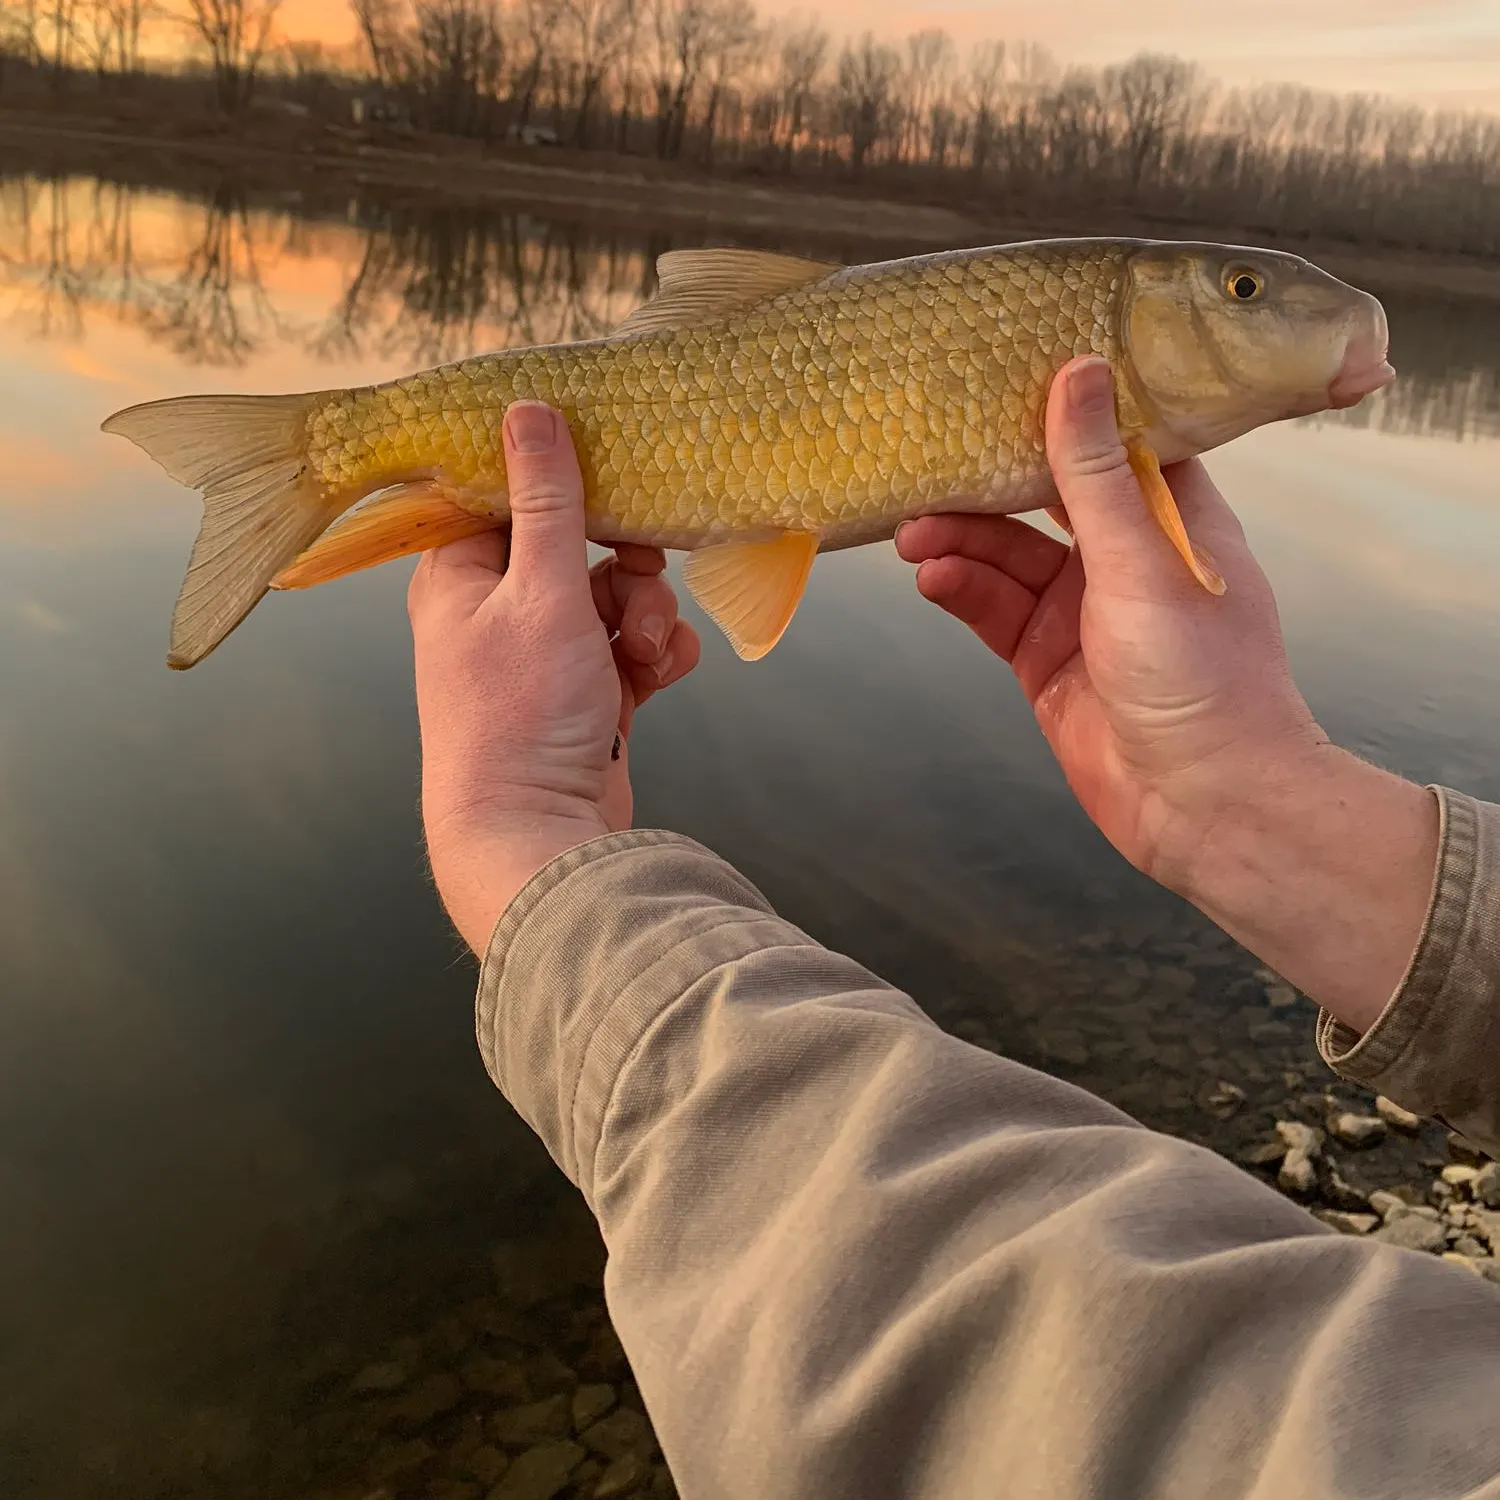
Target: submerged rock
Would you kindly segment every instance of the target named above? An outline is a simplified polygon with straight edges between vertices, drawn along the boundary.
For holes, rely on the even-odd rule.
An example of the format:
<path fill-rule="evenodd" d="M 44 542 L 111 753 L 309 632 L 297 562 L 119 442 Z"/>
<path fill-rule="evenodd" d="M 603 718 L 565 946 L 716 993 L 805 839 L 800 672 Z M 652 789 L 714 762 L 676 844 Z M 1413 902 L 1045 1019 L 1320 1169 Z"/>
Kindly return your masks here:
<path fill-rule="evenodd" d="M 1441 1224 L 1411 1213 L 1388 1222 L 1373 1235 L 1376 1240 L 1406 1248 L 1430 1253 L 1443 1250 L 1446 1245 L 1447 1235 Z"/>
<path fill-rule="evenodd" d="M 572 1476 L 588 1456 L 584 1448 L 575 1442 L 568 1441 L 534 1447 L 518 1456 L 503 1478 L 489 1493 L 487 1500 L 550 1500 L 567 1486 Z"/>
<path fill-rule="evenodd" d="M 1363 1115 L 1347 1111 L 1334 1115 L 1329 1122 L 1329 1129 L 1335 1138 L 1345 1145 L 1361 1149 L 1376 1145 L 1386 1137 L 1388 1127 L 1385 1122 L 1377 1116 Z"/>
<path fill-rule="evenodd" d="M 1423 1122 L 1422 1118 L 1386 1097 L 1382 1096 L 1376 1098 L 1375 1106 L 1377 1114 L 1388 1126 L 1401 1132 L 1414 1135 L 1420 1132 Z"/>

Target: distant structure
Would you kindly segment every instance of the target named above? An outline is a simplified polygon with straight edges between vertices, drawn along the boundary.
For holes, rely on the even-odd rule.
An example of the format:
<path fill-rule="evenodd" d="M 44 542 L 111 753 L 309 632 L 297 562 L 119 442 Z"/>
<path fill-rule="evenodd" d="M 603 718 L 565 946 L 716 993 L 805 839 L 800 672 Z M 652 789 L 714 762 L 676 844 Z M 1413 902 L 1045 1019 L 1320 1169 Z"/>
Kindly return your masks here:
<path fill-rule="evenodd" d="M 353 96 L 350 101 L 351 121 L 356 128 L 376 126 L 402 133 L 412 133 L 414 129 L 410 111 L 403 101 L 383 94 L 361 93 Z"/>
<path fill-rule="evenodd" d="M 504 138 L 507 144 L 518 145 L 529 147 L 544 146 L 560 146 L 560 139 L 558 133 L 550 127 L 527 123 L 523 125 L 513 125 L 507 128 Z"/>

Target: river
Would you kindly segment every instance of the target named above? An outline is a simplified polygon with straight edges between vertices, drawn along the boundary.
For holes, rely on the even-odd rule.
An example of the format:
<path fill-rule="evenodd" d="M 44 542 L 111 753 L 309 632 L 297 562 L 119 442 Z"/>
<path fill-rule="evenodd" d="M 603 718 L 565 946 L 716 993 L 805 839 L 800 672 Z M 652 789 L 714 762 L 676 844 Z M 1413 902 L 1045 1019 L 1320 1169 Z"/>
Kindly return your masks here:
<path fill-rule="evenodd" d="M 638 1405 L 600 1312 L 598 1241 L 573 1192 L 485 1078 L 472 1038 L 472 972 L 424 876 L 416 811 L 417 750 L 400 564 L 267 604 L 207 664 L 184 676 L 164 668 L 166 624 L 197 522 L 197 501 L 97 424 L 125 403 L 194 390 L 296 390 L 359 383 L 485 348 L 601 333 L 638 301 L 669 238 L 473 209 L 403 211 L 367 197 L 313 215 L 298 203 L 17 177 L 0 180 L 0 1303 L 0 1492 L 9 1497 L 479 1496 L 486 1370 L 521 1370 L 514 1401 L 607 1382 L 624 1406 Z M 633 739 L 640 821 L 687 831 L 737 862 L 799 925 L 902 982 L 950 1026 L 1104 1092 L 1148 1122 L 1221 1145 L 1268 1126 L 1278 1095 L 1323 1086 L 1305 1005 L 1271 1014 L 1254 964 L 1128 870 L 1077 812 L 1007 672 L 921 598 L 887 546 L 824 557 L 790 633 L 764 663 L 740 664 L 710 627 L 699 672 L 644 713 Z M 1358 411 L 1258 431 L 1211 460 L 1277 590 L 1298 681 L 1337 740 L 1405 774 L 1500 798 L 1500 304 L 1388 294 L 1399 385 Z M 373 1366 L 411 1401 L 387 1421 L 349 1382 Z M 1222 1079 L 1248 1092 L 1232 1122 L 1204 1104 Z M 643 1470 L 640 1494 L 669 1491 Z"/>

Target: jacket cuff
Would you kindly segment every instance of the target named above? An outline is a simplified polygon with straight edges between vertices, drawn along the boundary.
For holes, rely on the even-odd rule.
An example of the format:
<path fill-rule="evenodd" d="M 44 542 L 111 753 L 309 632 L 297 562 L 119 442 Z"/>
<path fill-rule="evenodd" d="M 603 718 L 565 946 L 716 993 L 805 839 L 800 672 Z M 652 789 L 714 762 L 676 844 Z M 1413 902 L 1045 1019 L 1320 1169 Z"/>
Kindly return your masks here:
<path fill-rule="evenodd" d="M 1447 788 L 1434 786 L 1440 809 L 1440 846 L 1430 905 L 1413 957 L 1395 994 L 1363 1037 L 1325 1011 L 1319 1014 L 1316 1037 L 1321 1056 L 1340 1076 L 1374 1089 L 1410 1109 L 1451 1126 L 1492 1152 L 1500 1150 L 1500 810 Z"/>

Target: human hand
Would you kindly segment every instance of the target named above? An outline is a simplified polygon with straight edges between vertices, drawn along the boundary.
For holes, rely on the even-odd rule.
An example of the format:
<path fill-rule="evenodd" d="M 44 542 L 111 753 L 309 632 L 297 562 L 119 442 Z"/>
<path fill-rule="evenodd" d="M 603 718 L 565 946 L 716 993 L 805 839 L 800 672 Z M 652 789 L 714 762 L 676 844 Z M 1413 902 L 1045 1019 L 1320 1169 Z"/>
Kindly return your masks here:
<path fill-rule="evenodd" d="M 1102 359 L 1084 358 L 1060 371 L 1047 406 L 1047 453 L 1076 544 L 1071 548 L 1014 518 L 939 514 L 907 523 L 896 535 L 900 556 L 918 565 L 917 586 L 1011 664 L 1074 793 L 1112 844 L 1139 869 L 1190 900 L 1258 955 L 1357 1030 L 1368 1027 L 1393 992 L 1415 945 L 1426 908 L 1437 850 L 1437 817 L 1431 795 L 1330 745 L 1292 681 L 1274 598 L 1234 516 L 1198 461 L 1175 465 L 1166 474 L 1190 536 L 1211 558 L 1229 587 L 1221 598 L 1199 587 L 1149 515 L 1117 430 L 1110 370 Z"/>
<path fill-rule="evenodd" d="M 931 516 L 903 525 L 896 542 L 902 558 L 919 564 L 916 585 L 927 597 L 970 626 L 986 645 L 1010 662 L 1077 797 L 1111 842 L 1136 866 L 1174 888 L 1225 799 L 1239 799 L 1264 766 L 1284 767 L 1316 753 L 1325 740 L 1291 678 L 1273 596 L 1236 519 L 1197 460 L 1166 471 L 1190 535 L 1210 555 L 1229 586 L 1225 597 L 1213 597 L 1198 585 L 1150 518 L 1117 431 L 1110 369 L 1103 359 L 1077 359 L 1059 374 L 1047 410 L 1048 448 L 1059 492 L 1078 543 L 1072 549 L 1017 519 L 966 515 Z"/>
<path fill-rule="evenodd" d="M 624 545 L 590 571 L 588 567 L 581 476 L 564 421 L 546 405 L 523 401 L 506 412 L 504 441 L 512 521 L 509 543 L 499 530 L 457 542 L 423 556 L 413 576 L 409 594 L 423 760 L 422 805 L 429 855 L 437 888 L 459 932 L 482 955 L 501 913 L 528 879 L 551 858 L 591 838 L 631 826 L 628 738 L 634 713 L 652 694 L 680 679 L 698 663 L 699 641 L 691 626 L 680 620 L 658 549 Z"/>

